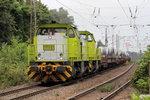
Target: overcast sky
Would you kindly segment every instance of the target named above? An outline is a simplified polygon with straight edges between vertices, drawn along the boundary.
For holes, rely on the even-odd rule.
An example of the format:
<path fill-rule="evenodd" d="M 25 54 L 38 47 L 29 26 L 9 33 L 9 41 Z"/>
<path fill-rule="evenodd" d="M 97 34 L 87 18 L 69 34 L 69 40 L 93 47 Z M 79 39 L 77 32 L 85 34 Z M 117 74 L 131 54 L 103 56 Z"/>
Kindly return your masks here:
<path fill-rule="evenodd" d="M 69 11 L 69 15 L 74 17 L 75 25 L 77 25 L 79 30 L 85 30 L 89 31 L 94 34 L 94 36 L 96 39 L 96 41 L 101 40 L 104 44 L 105 36 L 105 26 L 101 26 L 97 27 L 94 25 L 107 25 L 109 26 L 108 31 L 108 43 L 109 47 L 112 47 L 112 32 L 114 35 L 114 42 L 116 41 L 115 38 L 116 34 L 119 35 L 120 39 L 119 38 L 120 43 L 119 47 L 123 50 L 127 50 L 125 43 L 129 42 L 131 46 L 129 46 L 128 50 L 133 51 L 139 51 L 139 48 L 142 48 L 142 50 L 145 50 L 147 44 L 150 43 L 150 26 L 145 26 L 150 23 L 150 10 L 149 12 L 150 6 L 150 0 L 40 0 L 50 9 L 58 9 L 61 7 Z M 131 25 L 136 25 L 136 27 L 134 28 L 129 26 Z M 110 27 L 110 25 L 118 25 L 115 27 Z M 137 42 L 137 35 L 138 37 L 139 42 Z M 135 15 L 135 21 L 133 18 Z"/>

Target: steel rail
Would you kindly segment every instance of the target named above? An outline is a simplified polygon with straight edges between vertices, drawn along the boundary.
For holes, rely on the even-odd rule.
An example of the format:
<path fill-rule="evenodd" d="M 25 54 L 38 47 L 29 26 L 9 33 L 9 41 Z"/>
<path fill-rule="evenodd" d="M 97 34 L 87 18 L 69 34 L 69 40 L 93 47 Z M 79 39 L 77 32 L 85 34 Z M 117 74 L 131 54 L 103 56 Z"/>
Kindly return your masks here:
<path fill-rule="evenodd" d="M 59 85 L 55 85 L 41 90 L 37 91 L 27 94 L 17 97 L 10 99 L 11 100 L 20 100 L 34 96 L 38 94 L 40 94 L 46 92 L 50 90 L 55 89 L 62 86 L 62 84 L 57 84 Z"/>
<path fill-rule="evenodd" d="M 31 89 L 36 87 L 40 84 L 38 83 L 28 86 L 23 87 L 18 89 L 15 89 L 7 91 L 0 93 L 0 97 L 12 94 L 22 91 L 29 89 Z"/>
<path fill-rule="evenodd" d="M 66 99 L 67 100 L 74 100 L 86 95 L 94 91 L 99 87 L 104 85 L 105 84 L 109 83 L 121 77 L 127 73 L 134 65 L 134 62 L 127 70 L 122 73 L 118 75 L 113 78 L 110 79 L 104 82 L 94 86 L 86 90 L 72 96 Z"/>
<path fill-rule="evenodd" d="M 130 85 L 130 80 L 128 81 L 120 87 L 116 89 L 116 90 L 112 92 L 108 95 L 101 99 L 104 100 L 109 100 L 115 96 L 118 94 L 116 93 L 118 93 L 124 89 L 128 86 Z"/>
<path fill-rule="evenodd" d="M 93 76 L 95 76 L 95 74 L 86 76 L 83 78 L 76 79 L 68 82 L 56 85 L 49 87 L 47 87 L 43 89 L 30 93 L 20 96 L 10 99 L 11 100 L 20 100 L 28 98 L 42 93 L 55 89 L 60 88 L 60 87 L 68 85 L 73 84 L 79 81 L 82 81 L 88 79 Z"/>

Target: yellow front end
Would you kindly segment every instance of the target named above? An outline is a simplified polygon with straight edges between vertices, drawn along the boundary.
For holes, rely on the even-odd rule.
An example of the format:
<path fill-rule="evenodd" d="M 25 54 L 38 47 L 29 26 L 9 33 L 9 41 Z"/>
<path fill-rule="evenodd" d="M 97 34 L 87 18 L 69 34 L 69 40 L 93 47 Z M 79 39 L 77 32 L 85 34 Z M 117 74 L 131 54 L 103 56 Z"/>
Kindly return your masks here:
<path fill-rule="evenodd" d="M 51 63 L 45 64 L 47 63 L 42 63 L 39 65 L 30 65 L 28 68 L 28 76 L 31 78 L 35 81 L 40 81 L 45 83 L 48 82 L 64 82 L 69 79 L 71 78 L 72 74 L 72 67 L 68 65 L 60 65 L 60 63 L 56 62 L 58 63 Z"/>

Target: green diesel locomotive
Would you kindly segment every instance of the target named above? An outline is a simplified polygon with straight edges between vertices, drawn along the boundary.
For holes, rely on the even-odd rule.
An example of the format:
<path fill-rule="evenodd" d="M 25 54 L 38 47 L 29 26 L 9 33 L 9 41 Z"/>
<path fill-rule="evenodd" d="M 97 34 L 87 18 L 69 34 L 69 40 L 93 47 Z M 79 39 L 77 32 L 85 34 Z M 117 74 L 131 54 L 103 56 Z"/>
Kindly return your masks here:
<path fill-rule="evenodd" d="M 94 35 L 87 31 L 81 31 L 79 32 L 76 27 L 73 26 L 68 24 L 45 24 L 39 26 L 35 35 L 34 34 L 33 43 L 28 46 L 28 65 L 29 63 L 28 70 L 28 76 L 34 80 L 35 81 L 40 81 L 45 83 L 50 82 L 64 82 L 72 78 L 80 77 L 86 74 L 93 73 L 99 70 L 101 66 L 101 50 L 100 48 L 96 48 L 96 43 L 93 36 Z"/>

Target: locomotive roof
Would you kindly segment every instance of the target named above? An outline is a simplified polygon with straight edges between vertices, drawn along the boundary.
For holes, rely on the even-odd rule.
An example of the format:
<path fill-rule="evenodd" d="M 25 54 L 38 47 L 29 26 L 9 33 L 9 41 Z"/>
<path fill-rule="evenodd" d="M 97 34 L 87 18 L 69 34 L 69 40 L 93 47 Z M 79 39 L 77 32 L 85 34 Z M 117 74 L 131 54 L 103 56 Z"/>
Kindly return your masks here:
<path fill-rule="evenodd" d="M 40 27 L 38 28 L 42 28 L 55 27 L 59 27 L 63 28 L 64 27 L 65 28 L 70 27 L 74 27 L 72 25 L 68 24 L 43 24 L 38 26 Z"/>
<path fill-rule="evenodd" d="M 88 31 L 79 31 L 80 34 L 93 34 Z"/>

